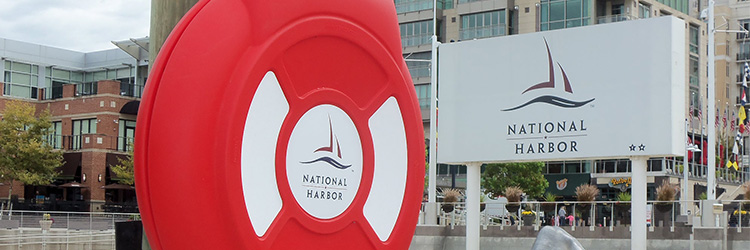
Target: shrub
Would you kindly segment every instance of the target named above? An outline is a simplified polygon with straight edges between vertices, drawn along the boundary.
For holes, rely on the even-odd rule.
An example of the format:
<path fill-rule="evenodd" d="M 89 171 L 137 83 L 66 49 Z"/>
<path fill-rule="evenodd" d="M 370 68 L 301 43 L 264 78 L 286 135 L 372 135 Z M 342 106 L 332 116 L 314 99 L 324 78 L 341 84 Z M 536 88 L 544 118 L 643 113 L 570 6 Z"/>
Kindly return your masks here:
<path fill-rule="evenodd" d="M 675 200 L 678 188 L 676 184 L 671 184 L 668 180 L 664 180 L 660 186 L 656 189 L 656 197 L 658 201 L 671 201 Z"/>
<path fill-rule="evenodd" d="M 555 202 L 557 196 L 554 195 L 548 192 L 543 196 L 543 197 L 545 201 L 550 202 Z"/>
<path fill-rule="evenodd" d="M 457 202 L 461 194 L 457 189 L 447 188 L 445 189 L 443 189 L 442 194 L 444 196 L 443 201 L 445 203 L 450 203 Z"/>
<path fill-rule="evenodd" d="M 575 192 L 577 197 L 578 202 L 579 201 L 594 201 L 598 195 L 599 195 L 600 191 L 596 186 L 589 184 L 583 184 L 577 187 Z"/>
<path fill-rule="evenodd" d="M 617 195 L 617 200 L 620 201 L 631 201 L 632 199 L 632 197 L 630 193 L 624 192 L 622 192 Z"/>
<path fill-rule="evenodd" d="M 507 198 L 509 202 L 519 202 L 523 193 L 523 191 L 520 187 L 514 186 L 510 186 L 512 187 L 508 187 L 504 190 L 504 194 L 506 198 Z"/>

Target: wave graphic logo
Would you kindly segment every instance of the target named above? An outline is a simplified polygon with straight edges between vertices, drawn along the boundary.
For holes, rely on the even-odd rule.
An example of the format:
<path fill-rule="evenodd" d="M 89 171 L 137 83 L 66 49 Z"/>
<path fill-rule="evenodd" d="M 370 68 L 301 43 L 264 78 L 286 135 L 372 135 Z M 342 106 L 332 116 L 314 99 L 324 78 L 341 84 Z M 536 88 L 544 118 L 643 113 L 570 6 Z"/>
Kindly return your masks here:
<path fill-rule="evenodd" d="M 338 139 L 334 134 L 332 128 L 332 124 L 329 116 L 329 142 L 328 146 L 321 147 L 315 150 L 313 153 L 321 152 L 325 152 L 329 153 L 340 160 L 342 159 L 341 151 Z M 318 162 L 324 162 L 338 169 L 346 169 L 352 166 L 351 164 L 347 165 L 341 163 L 332 157 L 330 156 L 322 156 L 314 160 L 301 162 L 300 163 L 305 165 L 312 164 Z"/>
<path fill-rule="evenodd" d="M 564 108 L 577 108 L 587 104 L 595 100 L 595 98 L 583 101 L 573 101 L 560 97 L 548 95 L 540 96 L 518 106 L 511 108 L 501 110 L 504 111 L 511 111 L 523 108 L 534 103 L 545 103 Z M 548 81 L 543 82 L 533 85 L 521 93 L 523 94 L 534 89 L 555 88 L 555 70 L 550 50 L 546 38 L 544 40 L 548 56 L 548 63 L 549 77 Z M 573 93 L 571 85 L 567 75 L 561 64 L 558 62 L 557 64 L 562 73 L 565 92 Z"/>

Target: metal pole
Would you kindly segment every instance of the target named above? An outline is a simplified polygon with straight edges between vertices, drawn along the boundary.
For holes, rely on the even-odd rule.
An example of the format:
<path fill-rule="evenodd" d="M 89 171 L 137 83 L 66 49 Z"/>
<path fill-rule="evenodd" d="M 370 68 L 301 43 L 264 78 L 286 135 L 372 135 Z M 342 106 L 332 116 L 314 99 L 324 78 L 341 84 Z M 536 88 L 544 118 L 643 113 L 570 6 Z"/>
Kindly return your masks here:
<path fill-rule="evenodd" d="M 683 178 L 682 184 L 681 199 L 683 203 L 681 205 L 681 214 L 683 215 L 687 215 L 688 205 L 687 201 L 688 199 L 688 172 L 689 166 L 688 168 L 687 154 L 691 152 L 686 148 L 686 154 L 684 158 L 683 156 L 683 168 L 682 172 Z M 687 130 L 687 125 L 688 127 L 687 119 L 685 124 L 686 128 L 686 132 Z M 687 132 L 685 135 L 685 141 L 687 141 Z"/>
<path fill-rule="evenodd" d="M 437 217 L 436 194 L 437 171 L 436 170 L 438 166 L 436 158 L 437 156 L 437 74 L 438 56 L 437 51 L 439 44 L 436 34 L 437 27 L 436 18 L 436 0 L 433 0 L 433 33 L 432 40 L 431 63 L 431 77 L 430 116 L 430 128 L 429 135 L 430 139 L 429 152 L 428 187 L 428 197 L 429 205 L 426 210 L 426 220 L 428 225 L 434 225 Z"/>
<path fill-rule="evenodd" d="M 478 250 L 480 245 L 480 221 L 479 217 L 480 207 L 480 179 L 481 163 L 471 163 L 467 165 L 467 173 L 466 196 L 466 250 Z"/>
<path fill-rule="evenodd" d="M 714 0 L 709 0 L 708 7 L 708 53 L 708 80 L 707 84 L 708 90 L 707 96 L 708 102 L 708 117 L 715 117 L 715 68 L 714 61 L 715 55 L 714 34 L 715 30 L 714 25 Z M 715 151 L 716 141 L 715 132 L 715 123 L 708 122 L 708 146 L 707 155 L 708 159 L 707 174 L 707 199 L 712 200 L 716 199 L 716 192 L 715 188 L 716 184 L 716 177 L 715 172 L 716 168 L 715 159 L 716 152 Z"/>
<path fill-rule="evenodd" d="M 632 184 L 631 189 L 632 193 L 631 212 L 631 250 L 640 250 L 648 248 L 647 247 L 646 206 L 647 195 L 646 191 L 647 183 L 646 170 L 648 157 L 640 156 L 636 157 L 631 157 L 630 159 L 632 163 Z"/>

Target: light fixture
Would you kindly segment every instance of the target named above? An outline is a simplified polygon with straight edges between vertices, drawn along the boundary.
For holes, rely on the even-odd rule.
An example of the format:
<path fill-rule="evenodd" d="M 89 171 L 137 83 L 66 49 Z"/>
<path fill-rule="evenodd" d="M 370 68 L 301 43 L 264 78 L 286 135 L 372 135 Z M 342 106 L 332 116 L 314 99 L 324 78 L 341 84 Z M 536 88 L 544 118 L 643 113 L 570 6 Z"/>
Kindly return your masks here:
<path fill-rule="evenodd" d="M 82 178 L 82 182 L 86 182 L 87 178 L 87 177 L 86 173 L 83 173 Z"/>
<path fill-rule="evenodd" d="M 98 182 L 101 182 L 102 180 L 102 175 L 100 174 L 98 174 Z"/>

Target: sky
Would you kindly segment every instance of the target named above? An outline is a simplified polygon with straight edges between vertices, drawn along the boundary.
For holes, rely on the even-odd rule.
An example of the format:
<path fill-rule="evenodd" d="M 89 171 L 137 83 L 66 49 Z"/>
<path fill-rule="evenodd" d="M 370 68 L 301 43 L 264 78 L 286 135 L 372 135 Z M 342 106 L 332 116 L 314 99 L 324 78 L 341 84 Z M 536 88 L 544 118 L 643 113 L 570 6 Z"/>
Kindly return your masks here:
<path fill-rule="evenodd" d="M 149 35 L 150 4 L 151 0 L 0 0 L 0 38 L 10 39 L 83 52 L 87 52 L 117 48 L 110 42 L 144 37 Z"/>

